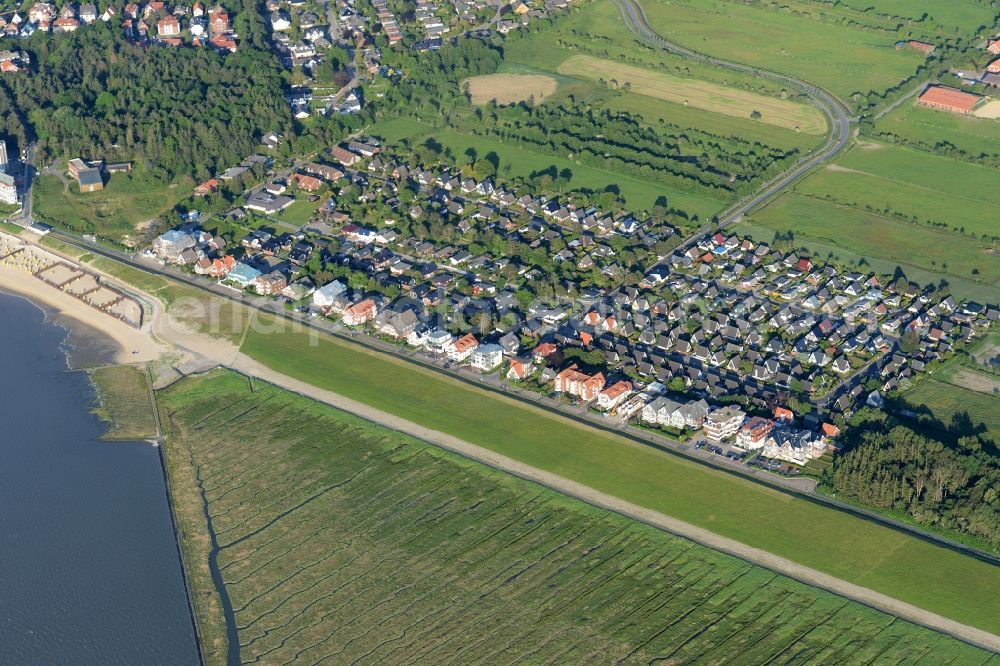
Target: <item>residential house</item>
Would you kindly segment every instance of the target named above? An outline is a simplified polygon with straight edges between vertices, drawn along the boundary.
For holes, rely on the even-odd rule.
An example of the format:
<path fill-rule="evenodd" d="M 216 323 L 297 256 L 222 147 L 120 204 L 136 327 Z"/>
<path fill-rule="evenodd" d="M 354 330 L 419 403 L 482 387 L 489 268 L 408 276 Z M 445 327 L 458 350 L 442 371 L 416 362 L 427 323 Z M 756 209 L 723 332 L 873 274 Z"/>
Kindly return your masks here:
<path fill-rule="evenodd" d="M 286 276 L 279 271 L 272 271 L 268 273 L 258 276 L 254 282 L 254 288 L 260 295 L 276 295 L 282 291 L 288 284 Z"/>
<path fill-rule="evenodd" d="M 810 460 L 824 454 L 827 449 L 827 443 L 823 437 L 811 431 L 788 428 L 779 428 L 773 430 L 765 440 L 761 453 L 765 457 L 789 462 L 800 465 L 804 465 Z"/>
<path fill-rule="evenodd" d="M 335 280 L 317 289 L 313 294 L 313 305 L 319 308 L 325 309 L 330 307 L 336 298 L 344 294 L 347 290 L 347 286 L 339 281 Z"/>
<path fill-rule="evenodd" d="M 603 411 L 610 412 L 630 396 L 633 390 L 631 382 L 622 380 L 602 390 L 598 397 L 598 405 Z"/>
<path fill-rule="evenodd" d="M 755 450 L 764 446 L 768 437 L 775 428 L 775 424 L 772 420 L 761 417 L 754 416 L 745 421 L 736 436 L 734 445 L 745 450 Z"/>
<path fill-rule="evenodd" d="M 247 288 L 251 285 L 262 275 L 261 271 L 243 262 L 237 262 L 228 273 L 226 276 L 226 280 L 234 283 L 243 288 Z"/>
<path fill-rule="evenodd" d="M 470 365 L 485 372 L 491 371 L 497 367 L 502 363 L 503 355 L 503 348 L 496 344 L 483 344 L 476 347 L 469 356 Z"/>
<path fill-rule="evenodd" d="M 605 380 L 603 374 L 599 372 L 592 376 L 580 371 L 578 365 L 574 364 L 558 374 L 555 379 L 555 391 L 569 394 L 577 397 L 584 402 L 589 402 L 598 398 L 600 391 L 604 388 Z"/>
<path fill-rule="evenodd" d="M 533 366 L 530 359 L 512 358 L 506 376 L 509 380 L 522 381 L 530 377 L 533 371 Z"/>
<path fill-rule="evenodd" d="M 475 348 L 479 345 L 478 341 L 472 333 L 468 333 L 450 342 L 445 349 L 449 360 L 458 363 L 465 361 L 472 353 Z"/>
<path fill-rule="evenodd" d="M 342 316 L 342 320 L 345 325 L 352 326 L 359 326 L 374 320 L 377 310 L 376 302 L 370 297 L 348 307 L 344 312 Z"/>

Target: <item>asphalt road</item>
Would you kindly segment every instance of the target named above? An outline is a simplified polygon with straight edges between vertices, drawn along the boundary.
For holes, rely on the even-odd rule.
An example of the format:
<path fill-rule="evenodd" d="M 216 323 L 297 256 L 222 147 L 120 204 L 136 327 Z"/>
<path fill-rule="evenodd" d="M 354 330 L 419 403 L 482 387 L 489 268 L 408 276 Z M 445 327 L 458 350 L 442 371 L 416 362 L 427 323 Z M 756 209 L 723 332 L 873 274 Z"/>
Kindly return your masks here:
<path fill-rule="evenodd" d="M 643 8 L 638 0 L 614 0 L 627 27 L 641 39 L 671 53 L 695 61 L 749 74 L 776 82 L 804 93 L 826 115 L 830 129 L 826 144 L 821 149 L 811 152 L 790 168 L 766 183 L 755 193 L 741 200 L 718 215 L 719 227 L 723 228 L 739 221 L 742 217 L 777 195 L 798 179 L 813 169 L 833 159 L 848 146 L 850 138 L 851 117 L 845 104 L 831 93 L 808 82 L 786 75 L 700 53 L 670 41 L 655 31 L 649 24 Z M 700 237 L 700 233 L 680 246 L 682 250 Z"/>

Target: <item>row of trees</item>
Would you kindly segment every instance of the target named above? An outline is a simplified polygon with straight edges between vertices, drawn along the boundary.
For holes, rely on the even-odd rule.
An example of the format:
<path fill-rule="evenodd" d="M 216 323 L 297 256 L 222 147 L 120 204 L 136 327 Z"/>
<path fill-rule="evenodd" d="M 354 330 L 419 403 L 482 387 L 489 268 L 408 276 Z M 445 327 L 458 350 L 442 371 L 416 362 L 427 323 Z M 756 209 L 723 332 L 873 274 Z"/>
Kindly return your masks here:
<path fill-rule="evenodd" d="M 689 189 L 709 189 L 741 193 L 752 187 L 752 183 L 798 153 L 794 150 L 786 151 L 736 137 L 725 137 L 695 129 L 669 125 L 653 128 L 630 114 L 584 108 L 572 101 L 566 104 L 530 105 L 526 103 L 509 107 L 491 108 L 470 118 L 461 114 L 449 116 L 449 123 L 459 130 L 526 146 L 556 155 L 573 154 L 575 159 L 602 167 L 608 166 L 632 175 Z"/>

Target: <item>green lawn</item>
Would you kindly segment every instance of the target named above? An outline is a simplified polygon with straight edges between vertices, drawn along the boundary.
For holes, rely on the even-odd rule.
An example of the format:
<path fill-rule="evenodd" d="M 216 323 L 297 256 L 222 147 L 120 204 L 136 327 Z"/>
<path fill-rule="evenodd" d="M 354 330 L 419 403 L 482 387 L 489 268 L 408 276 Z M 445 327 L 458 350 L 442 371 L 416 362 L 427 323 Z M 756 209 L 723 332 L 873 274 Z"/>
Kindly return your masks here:
<path fill-rule="evenodd" d="M 733 0 L 649 0 L 643 4 L 651 26 L 666 37 L 690 48 L 722 58 L 758 66 L 774 71 L 792 75 L 827 88 L 848 102 L 854 93 L 888 89 L 911 75 L 925 57 L 909 49 L 895 50 L 894 42 L 907 38 L 907 30 L 896 31 L 898 21 L 881 19 L 872 13 L 853 10 L 843 6 L 799 0 L 788 0 L 780 4 L 751 3 Z"/>
<path fill-rule="evenodd" d="M 830 200 L 857 208 L 882 213 L 893 217 L 976 236 L 1000 237 L 1000 231 L 996 224 L 997 210 L 1000 205 L 1000 189 L 996 188 L 997 172 L 994 168 L 976 165 L 911 149 L 877 144 L 865 144 L 865 148 L 855 147 L 833 165 L 806 179 L 794 189 L 798 193 Z"/>
<path fill-rule="evenodd" d="M 299 227 L 307 224 L 315 212 L 319 202 L 310 202 L 308 198 L 308 193 L 303 192 L 296 194 L 297 198 L 293 204 L 273 217 L 277 219 Z"/>
<path fill-rule="evenodd" d="M 1000 120 L 974 117 L 940 111 L 907 103 L 875 123 L 876 134 L 888 133 L 905 139 L 929 150 L 947 150 L 949 144 L 974 156 L 987 155 L 995 156 L 1000 154 Z"/>
<path fill-rule="evenodd" d="M 1000 590 L 1000 569 L 932 545 L 926 542 L 704 467 L 562 419 L 505 398 L 463 386 L 448 378 L 324 337 L 311 343 L 309 334 L 294 332 L 250 333 L 241 351 L 260 362 L 304 381 L 369 404 L 428 427 L 445 432 L 624 499 L 667 514 L 969 624 L 995 632 L 1000 631 L 1000 618 L 981 611 L 994 605 Z"/>
<path fill-rule="evenodd" d="M 111 174 L 101 192 L 80 193 L 76 183 L 68 179 L 68 188 L 56 176 L 41 176 L 36 179 L 33 188 L 34 205 L 32 213 L 35 217 L 56 227 L 118 241 L 135 233 L 137 225 L 155 218 L 169 210 L 178 202 L 190 196 L 192 188 L 189 184 L 167 185 L 155 180 L 137 165 L 131 173 Z"/>
<path fill-rule="evenodd" d="M 712 550 L 498 472 L 313 401 L 230 372 L 216 371 L 178 382 L 157 395 L 167 434 L 164 453 L 207 664 L 227 663 L 225 622 L 208 562 L 214 556 L 231 607 L 240 663 L 290 663 L 484 664 L 559 663 L 867 663 L 872 661 L 980 664 L 995 663 L 987 652 Z M 209 525 L 217 536 L 217 550 L 208 539 Z"/>
<path fill-rule="evenodd" d="M 405 137 L 416 143 L 432 137 L 456 155 L 461 155 L 471 146 L 482 156 L 493 151 L 500 157 L 500 174 L 502 178 L 525 177 L 553 166 L 560 170 L 567 168 L 573 173 L 569 189 L 589 189 L 602 192 L 609 186 L 617 186 L 629 207 L 638 210 L 650 208 L 659 197 L 666 197 L 670 205 L 707 219 L 724 208 L 728 202 L 707 192 L 674 189 L 607 170 L 581 164 L 566 158 L 547 155 L 482 137 L 468 135 L 449 129 L 434 129 L 411 119 L 394 119 L 377 123 L 368 132 L 388 143 L 394 143 Z"/>
<path fill-rule="evenodd" d="M 846 206 L 839 205 L 793 192 L 782 196 L 773 203 L 752 215 L 751 221 L 774 231 L 794 233 L 796 241 L 806 245 L 813 240 L 842 248 L 855 254 L 897 262 L 904 267 L 911 265 L 929 271 L 974 281 L 995 289 L 1000 279 L 1000 257 L 989 255 L 990 243 L 908 222 L 903 222 Z"/>

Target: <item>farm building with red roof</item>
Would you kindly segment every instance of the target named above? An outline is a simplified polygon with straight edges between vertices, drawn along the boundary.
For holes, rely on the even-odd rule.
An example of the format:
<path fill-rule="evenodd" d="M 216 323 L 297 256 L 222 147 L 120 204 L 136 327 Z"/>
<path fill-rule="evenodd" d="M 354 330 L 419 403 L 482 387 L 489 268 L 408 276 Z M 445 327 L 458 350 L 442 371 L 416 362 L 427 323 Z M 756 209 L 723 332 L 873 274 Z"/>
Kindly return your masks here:
<path fill-rule="evenodd" d="M 964 114 L 970 114 L 983 98 L 982 96 L 969 93 L 953 88 L 937 85 L 931 85 L 922 93 L 918 99 L 919 104 L 933 108 Z"/>

